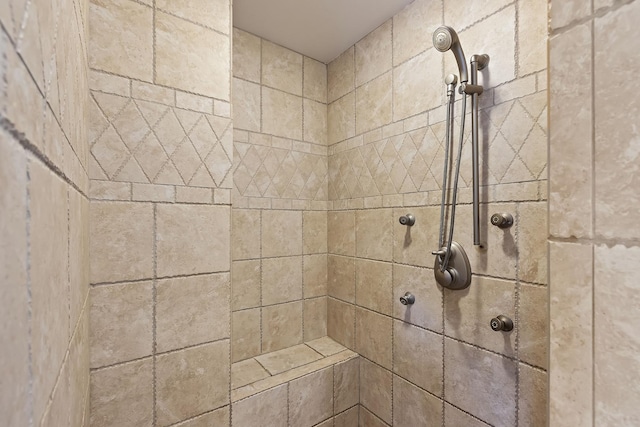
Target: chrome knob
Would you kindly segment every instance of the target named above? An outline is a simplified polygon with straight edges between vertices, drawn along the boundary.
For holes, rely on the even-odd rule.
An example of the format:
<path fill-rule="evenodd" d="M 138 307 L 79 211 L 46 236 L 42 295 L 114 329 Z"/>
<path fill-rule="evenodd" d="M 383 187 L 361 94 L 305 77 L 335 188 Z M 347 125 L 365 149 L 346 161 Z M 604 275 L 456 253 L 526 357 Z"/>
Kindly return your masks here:
<path fill-rule="evenodd" d="M 492 225 L 496 226 L 503 229 L 508 228 L 512 226 L 514 222 L 513 216 L 508 213 L 496 213 L 492 215 L 490 220 Z"/>
<path fill-rule="evenodd" d="M 400 297 L 400 302 L 404 305 L 410 305 L 414 304 L 415 300 L 415 296 L 412 294 L 408 292 L 406 292 L 404 296 Z"/>
<path fill-rule="evenodd" d="M 412 226 L 415 224 L 415 217 L 411 214 L 407 214 L 405 215 L 400 217 L 399 220 L 399 221 L 401 225 Z"/>
<path fill-rule="evenodd" d="M 513 321 L 505 315 L 499 315 L 491 320 L 490 323 L 492 330 L 497 331 L 509 331 L 513 330 Z"/>

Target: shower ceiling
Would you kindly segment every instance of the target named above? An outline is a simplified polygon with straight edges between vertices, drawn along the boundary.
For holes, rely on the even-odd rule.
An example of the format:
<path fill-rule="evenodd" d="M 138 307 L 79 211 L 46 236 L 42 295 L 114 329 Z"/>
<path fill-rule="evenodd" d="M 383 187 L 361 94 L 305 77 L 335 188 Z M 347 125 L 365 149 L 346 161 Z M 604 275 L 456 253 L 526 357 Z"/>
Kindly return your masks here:
<path fill-rule="evenodd" d="M 237 27 L 320 61 L 326 64 L 414 0 L 237 0 L 233 1 L 233 25 Z"/>

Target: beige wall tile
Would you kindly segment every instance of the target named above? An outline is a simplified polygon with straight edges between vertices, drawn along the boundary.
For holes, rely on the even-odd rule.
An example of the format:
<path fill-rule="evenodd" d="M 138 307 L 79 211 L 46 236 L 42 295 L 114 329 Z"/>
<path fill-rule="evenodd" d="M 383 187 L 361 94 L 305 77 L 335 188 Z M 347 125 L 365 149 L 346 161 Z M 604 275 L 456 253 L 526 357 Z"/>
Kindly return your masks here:
<path fill-rule="evenodd" d="M 155 51 L 156 79 L 157 83 L 202 95 L 209 96 L 224 100 L 230 100 L 230 41 L 228 37 L 178 18 L 156 11 L 155 18 L 155 39 L 156 47 Z M 217 53 L 212 56 L 211 52 Z"/>
<path fill-rule="evenodd" d="M 441 23 L 440 18 L 434 19 L 434 17 L 442 17 L 442 3 L 423 0 L 418 0 L 410 4 L 393 17 L 393 65 L 395 66 L 433 46 L 432 45 L 432 35 L 437 26 Z"/>
<path fill-rule="evenodd" d="M 29 371 L 28 357 L 29 351 L 29 335 L 27 279 L 27 227 L 26 223 L 27 199 L 27 178 L 26 159 L 22 149 L 5 131 L 0 131 L 0 187 L 4 189 L 0 194 L 0 204 L 3 208 L 3 213 L 0 217 L 0 268 L 3 272 L 2 285 L 0 289 L 0 310 L 3 314 L 4 321 L 0 325 L 0 339 L 12 351 L 3 358 L 3 362 L 0 366 L 0 375 L 4 378 L 3 391 L 0 395 L 0 421 L 8 425 L 27 425 L 29 416 L 27 407 L 28 397 Z"/>
<path fill-rule="evenodd" d="M 303 339 L 302 311 L 303 305 L 301 301 L 266 307 L 262 308 L 262 350 L 264 353 L 278 350 L 298 344 L 302 343 Z"/>
<path fill-rule="evenodd" d="M 263 85 L 284 91 L 295 95 L 302 96 L 302 72 L 303 56 L 289 49 L 263 39 L 262 44 L 262 73 L 261 73 Z"/>
<path fill-rule="evenodd" d="M 549 336 L 548 301 L 549 293 L 546 287 L 535 286 L 526 284 L 521 284 L 519 294 L 519 326 L 518 324 L 519 337 L 518 346 L 520 359 L 527 363 L 544 368 L 548 368 L 548 334 Z"/>
<path fill-rule="evenodd" d="M 280 303 L 302 299 L 302 257 L 285 257 L 279 258 L 262 259 L 262 304 L 267 305 Z"/>
<path fill-rule="evenodd" d="M 464 0 L 457 3 L 446 2 L 444 10 L 444 22 L 448 25 L 452 26 L 458 32 L 472 25 L 482 19 L 491 15 L 505 6 L 510 2 L 507 0 L 491 0 L 481 3 L 477 3 L 470 0 Z"/>
<path fill-rule="evenodd" d="M 585 103 L 583 99 L 590 99 L 592 95 L 591 71 L 592 67 L 591 55 L 584 55 L 582 51 L 574 49 L 576 45 L 583 46 L 591 44 L 591 33 L 589 25 L 580 25 L 550 39 L 549 48 L 550 74 L 555 77 L 549 81 L 549 125 L 552 130 L 549 139 L 549 233 L 557 237 L 589 237 L 592 233 L 592 155 L 591 144 L 593 131 L 591 103 Z M 560 3 L 554 2 L 554 8 Z"/>
<path fill-rule="evenodd" d="M 393 264 L 393 316 L 396 318 L 412 324 L 438 332 L 442 332 L 442 289 L 435 281 L 433 270 Z M 415 297 L 415 303 L 410 306 L 405 306 L 400 303 L 400 297 L 404 296 L 406 292 L 412 293 Z"/>
<path fill-rule="evenodd" d="M 576 21 L 590 14 L 592 7 L 592 2 L 584 0 L 572 0 L 559 2 L 557 1 L 551 2 L 550 13 L 550 23 L 551 29 L 556 29 L 565 26 L 574 21 Z M 556 61 L 551 61 L 552 63 Z"/>
<path fill-rule="evenodd" d="M 258 210 L 232 209 L 232 247 L 233 259 L 236 260 L 261 257 L 261 212 Z"/>
<path fill-rule="evenodd" d="M 351 349 L 355 349 L 355 307 L 351 305 L 332 298 L 328 298 L 327 307 L 327 335 L 339 343 Z"/>
<path fill-rule="evenodd" d="M 171 13 L 185 19 L 219 31 L 228 35 L 230 28 L 230 5 L 228 0 L 217 0 L 213 1 L 191 0 L 186 2 L 176 3 L 169 0 L 158 0 L 156 7 L 161 10 Z"/>
<path fill-rule="evenodd" d="M 445 415 L 444 421 L 445 425 L 473 427 L 486 427 L 487 424 L 479 420 L 449 404 L 445 403 L 444 407 Z"/>
<path fill-rule="evenodd" d="M 306 299 L 304 301 L 303 313 L 304 331 L 304 341 L 316 339 L 327 335 L 327 297 L 320 297 L 322 298 Z"/>
<path fill-rule="evenodd" d="M 43 426 L 70 425 L 71 421 L 71 392 L 69 380 L 69 359 L 67 358 L 60 371 L 55 387 L 52 391 L 50 400 L 42 418 L 41 425 Z"/>
<path fill-rule="evenodd" d="M 88 307 L 85 307 L 80 316 L 74 335 L 72 336 L 69 348 L 69 371 L 70 393 L 70 411 L 71 425 L 81 425 L 84 417 L 84 413 L 90 403 L 88 394 L 90 385 L 90 353 L 89 340 L 90 332 L 89 315 L 90 315 Z"/>
<path fill-rule="evenodd" d="M 323 103 L 318 102 L 307 99 L 303 99 L 304 118 L 303 122 L 304 126 L 303 133 L 303 140 L 323 145 L 327 145 L 327 105 Z"/>
<path fill-rule="evenodd" d="M 91 287 L 90 328 L 91 368 L 95 368 L 144 357 L 152 354 L 153 344 L 153 290 L 152 281 Z"/>
<path fill-rule="evenodd" d="M 82 195 L 73 189 L 69 187 L 69 278 L 70 300 L 70 335 L 77 322 L 89 291 L 89 201 Z"/>
<path fill-rule="evenodd" d="M 233 419 L 232 424 L 233 427 L 267 426 L 278 427 L 286 427 L 288 424 L 288 385 L 284 384 L 232 404 Z"/>
<path fill-rule="evenodd" d="M 334 60 L 328 64 L 327 68 L 328 102 L 331 103 L 355 89 L 355 48 L 351 47 Z"/>
<path fill-rule="evenodd" d="M 450 339 L 445 339 L 445 379 L 444 383 L 447 400 L 453 404 L 490 424 L 507 426 L 515 424 L 515 407 L 516 363 L 502 357 Z M 495 395 L 500 395 L 502 399 L 495 399 Z"/>
<path fill-rule="evenodd" d="M 261 81 L 261 39 L 253 34 L 244 31 L 238 28 L 233 28 L 233 75 L 236 77 L 258 83 Z"/>
<path fill-rule="evenodd" d="M 476 276 L 472 278 L 472 283 L 467 291 L 461 292 L 448 290 L 444 292 L 445 334 L 490 350 L 510 356 L 514 356 L 516 351 L 516 330 L 520 325 L 514 325 L 514 330 L 507 332 L 494 332 L 489 325 L 490 319 L 502 314 L 515 321 L 515 283 L 513 282 Z"/>
<path fill-rule="evenodd" d="M 358 422 L 359 427 L 384 427 L 390 425 L 383 421 L 363 406 L 359 404 L 359 424 Z"/>
<path fill-rule="evenodd" d="M 225 406 L 225 407 L 218 409 L 214 411 L 182 423 L 176 425 L 182 427 L 202 427 L 215 426 L 219 425 L 221 426 L 225 426 L 229 425 L 230 421 L 230 406 Z"/>
<path fill-rule="evenodd" d="M 360 394 L 360 404 L 364 406 L 378 417 L 390 424 L 392 423 L 392 396 L 391 392 L 392 386 L 392 374 L 389 370 L 384 369 L 364 358 L 360 359 L 360 383 L 361 387 Z"/>
<path fill-rule="evenodd" d="M 355 116 L 355 92 L 350 92 L 349 94 L 329 104 L 327 112 L 328 135 L 327 136 L 329 145 L 339 142 L 351 137 L 355 136 L 356 129 Z"/>
<path fill-rule="evenodd" d="M 327 336 L 322 337 L 311 341 L 306 341 L 305 344 L 313 349 L 317 352 L 326 357 L 342 352 L 347 349 Z"/>
<path fill-rule="evenodd" d="M 584 387 L 583 384 L 593 384 L 593 341 L 592 337 L 593 319 L 593 261 L 591 245 L 552 242 L 549 247 L 550 274 L 549 297 L 550 310 L 549 369 L 550 425 L 557 426 L 568 424 L 579 425 L 592 425 L 592 406 L 593 392 L 592 387 Z"/>
<path fill-rule="evenodd" d="M 308 254 L 327 252 L 327 211 L 303 211 L 303 253 Z"/>
<path fill-rule="evenodd" d="M 359 377 L 360 371 L 360 358 L 354 358 L 347 361 L 334 365 L 334 414 L 337 414 L 349 408 L 358 404 L 360 393 L 360 381 Z"/>
<path fill-rule="evenodd" d="M 304 57 L 303 62 L 304 69 L 303 82 L 303 97 L 311 99 L 326 104 L 327 102 L 327 65 L 308 57 Z"/>
<path fill-rule="evenodd" d="M 355 211 L 335 211 L 328 213 L 328 249 L 329 253 L 343 255 L 356 255 L 355 238 Z"/>
<path fill-rule="evenodd" d="M 393 381 L 393 425 L 404 425 L 409 426 L 428 425 L 442 419 L 442 401 L 398 376 L 394 374 Z"/>
<path fill-rule="evenodd" d="M 289 385 L 289 424 L 295 426 L 312 426 L 326 419 L 332 415 L 334 406 L 333 385 L 333 367 L 329 367 L 298 379 L 291 381 Z"/>
<path fill-rule="evenodd" d="M 261 312 L 260 308 L 240 311 L 234 311 L 232 314 L 232 344 L 232 361 L 234 362 L 252 357 L 261 354 L 261 342 L 260 338 L 261 332 Z"/>
<path fill-rule="evenodd" d="M 354 426 L 354 427 L 358 426 L 359 418 L 359 405 L 356 405 L 348 410 L 341 413 L 335 416 L 333 422 L 334 427 L 347 427 Z"/>
<path fill-rule="evenodd" d="M 213 343 L 161 355 L 157 357 L 156 362 L 157 424 L 164 426 L 186 419 L 220 406 L 229 402 L 229 392 L 228 385 L 230 380 L 229 341 L 224 340 Z"/>
<path fill-rule="evenodd" d="M 438 396 L 442 395 L 442 360 L 443 353 L 442 336 L 420 328 L 398 321 L 394 321 L 393 352 L 393 372 Z"/>
<path fill-rule="evenodd" d="M 636 168 L 639 158 L 636 148 L 640 132 L 631 120 L 620 120 L 621 117 L 637 117 L 640 113 L 637 100 L 626 105 L 611 95 L 611 81 L 628 78 L 634 69 L 640 68 L 640 62 L 631 44 L 625 42 L 631 34 L 635 34 L 637 20 L 640 16 L 640 8 L 638 4 L 629 4 L 600 18 L 594 20 L 594 42 L 595 158 L 595 233 L 605 238 L 632 239 L 640 236 L 636 221 L 631 219 L 640 205 L 640 199 L 637 194 L 638 176 Z M 612 141 L 617 141 L 613 150 Z"/>
<path fill-rule="evenodd" d="M 393 120 L 397 121 L 442 105 L 442 87 L 435 83 L 441 79 L 442 69 L 442 55 L 434 50 L 429 50 L 396 67 L 393 72 Z M 414 96 L 419 92 L 422 96 Z"/>
<path fill-rule="evenodd" d="M 545 254 L 547 249 L 546 239 L 547 221 L 546 215 L 548 207 L 546 202 L 539 203 L 524 203 L 519 205 L 518 210 L 518 233 L 519 279 L 527 282 L 547 284 L 547 262 Z"/>
<path fill-rule="evenodd" d="M 94 69 L 151 82 L 153 78 L 153 12 L 151 8 L 129 0 L 91 0 L 89 23 L 90 32 L 88 54 L 89 65 Z"/>
<path fill-rule="evenodd" d="M 254 382 L 261 379 L 269 377 L 270 375 L 254 358 L 234 363 L 233 362 L 231 370 L 231 388 L 234 389 Z"/>
<path fill-rule="evenodd" d="M 640 335 L 637 330 L 629 325 L 637 325 L 640 317 L 637 309 L 640 299 L 637 289 L 638 260 L 640 256 L 640 249 L 636 247 L 628 248 L 620 245 L 612 246 L 602 244 L 594 248 L 594 326 L 598 324 L 594 331 L 594 383 L 595 421 L 610 425 L 629 423 L 634 424 L 640 421 L 640 412 L 635 397 L 638 392 L 640 378 Z M 611 271 L 616 271 L 616 281 L 611 281 Z"/>
<path fill-rule="evenodd" d="M 391 316 L 393 303 L 392 298 L 393 293 L 392 288 L 392 264 L 357 259 L 356 262 L 356 301 L 357 305 Z"/>
<path fill-rule="evenodd" d="M 355 260 L 351 258 L 328 255 L 328 274 L 327 291 L 328 295 L 354 304 L 356 288 Z"/>
<path fill-rule="evenodd" d="M 358 257 L 368 258 L 391 262 L 392 258 L 393 243 L 392 213 L 391 209 L 377 209 L 375 210 L 368 210 L 358 211 L 356 215 L 356 243 L 357 241 L 356 253 Z"/>
<path fill-rule="evenodd" d="M 302 255 L 302 211 L 288 211 L 264 210 L 262 213 L 262 240 L 263 246 L 262 253 L 263 257 Z"/>
<path fill-rule="evenodd" d="M 547 64 L 547 37 L 548 15 L 548 2 L 543 0 L 518 3 L 518 75 L 521 76 L 546 68 Z"/>
<path fill-rule="evenodd" d="M 152 277 L 153 271 L 153 208 L 151 204 L 95 202 L 90 204 L 90 248 L 91 282 L 96 283 L 139 279 Z"/>
<path fill-rule="evenodd" d="M 157 271 L 158 276 L 162 277 L 166 276 L 209 272 L 226 271 L 230 270 L 230 208 L 225 206 L 183 205 L 158 205 L 156 209 Z"/>
<path fill-rule="evenodd" d="M 234 106 L 234 128 L 253 131 L 261 131 L 262 116 L 261 105 L 262 99 L 260 85 L 237 78 L 233 78 L 233 98 L 232 102 Z"/>
<path fill-rule="evenodd" d="M 291 94 L 269 88 L 262 86 L 262 131 L 272 135 L 300 140 L 302 139 L 302 123 L 303 119 L 302 110 L 302 98 Z"/>
<path fill-rule="evenodd" d="M 303 257 L 303 293 L 305 298 L 309 298 L 327 295 L 328 265 L 327 254 L 319 254 L 317 255 L 308 255 Z"/>
<path fill-rule="evenodd" d="M 392 319 L 368 310 L 356 307 L 356 351 L 362 355 L 388 369 L 392 368 Z"/>
<path fill-rule="evenodd" d="M 294 368 L 305 365 L 322 358 L 322 356 L 304 344 L 300 344 L 277 351 L 269 353 L 256 357 L 256 360 L 268 371 L 273 375 L 288 371 Z"/>
<path fill-rule="evenodd" d="M 139 426 L 153 426 L 153 360 L 149 358 L 91 372 L 91 396 L 90 425 L 95 426 L 134 425 Z"/>
<path fill-rule="evenodd" d="M 157 281 L 156 302 L 156 346 L 158 353 L 230 337 L 230 277 L 228 273 L 219 274 L 193 277 L 161 280 Z"/>
<path fill-rule="evenodd" d="M 392 69 L 392 20 L 390 19 L 368 34 L 355 45 L 355 73 L 356 86 L 359 86 Z"/>
<path fill-rule="evenodd" d="M 518 425 L 548 425 L 548 418 L 547 389 L 548 379 L 547 372 L 532 368 L 523 364 L 519 364 L 519 392 L 518 415 Z"/>
<path fill-rule="evenodd" d="M 387 124 L 392 121 L 392 73 L 388 72 L 361 86 L 356 89 L 356 135 Z"/>
<path fill-rule="evenodd" d="M 261 264 L 260 260 L 248 260 L 246 261 L 233 261 L 232 266 L 232 295 L 231 300 L 232 310 L 240 310 L 260 306 L 261 302 Z"/>
<path fill-rule="evenodd" d="M 433 268 L 435 259 L 424 254 L 430 254 L 438 245 L 439 222 L 440 212 L 440 207 L 419 207 L 408 209 L 394 209 L 392 218 L 393 224 L 393 235 L 394 239 L 393 248 L 393 260 L 400 263 Z M 399 217 L 408 213 L 412 213 L 416 219 L 416 223 L 411 227 L 401 225 L 398 220 Z"/>

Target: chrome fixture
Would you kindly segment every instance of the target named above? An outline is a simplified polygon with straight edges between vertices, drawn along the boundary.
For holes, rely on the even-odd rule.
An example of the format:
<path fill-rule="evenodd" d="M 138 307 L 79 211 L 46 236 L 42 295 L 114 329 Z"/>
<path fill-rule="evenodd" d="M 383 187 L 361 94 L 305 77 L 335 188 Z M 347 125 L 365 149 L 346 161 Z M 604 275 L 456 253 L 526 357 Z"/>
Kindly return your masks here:
<path fill-rule="evenodd" d="M 412 294 L 408 292 L 406 292 L 404 296 L 400 297 L 400 302 L 404 305 L 411 305 L 415 303 L 415 296 Z"/>
<path fill-rule="evenodd" d="M 499 315 L 491 320 L 490 325 L 493 331 L 503 331 L 507 332 L 513 330 L 513 321 L 508 317 L 504 315 Z"/>
<path fill-rule="evenodd" d="M 468 82 L 468 77 L 465 57 L 459 41 L 458 34 L 450 27 L 446 26 L 442 26 L 437 28 L 433 35 L 433 43 L 435 48 L 440 52 L 445 52 L 451 49 L 457 62 L 460 73 L 460 82 Z"/>
<path fill-rule="evenodd" d="M 415 224 L 415 217 L 411 214 L 409 213 L 399 218 L 399 222 L 401 225 L 412 226 Z"/>
<path fill-rule="evenodd" d="M 513 225 L 514 221 L 513 216 L 508 213 L 496 213 L 492 215 L 490 220 L 492 225 L 496 226 L 503 229 L 509 228 Z"/>

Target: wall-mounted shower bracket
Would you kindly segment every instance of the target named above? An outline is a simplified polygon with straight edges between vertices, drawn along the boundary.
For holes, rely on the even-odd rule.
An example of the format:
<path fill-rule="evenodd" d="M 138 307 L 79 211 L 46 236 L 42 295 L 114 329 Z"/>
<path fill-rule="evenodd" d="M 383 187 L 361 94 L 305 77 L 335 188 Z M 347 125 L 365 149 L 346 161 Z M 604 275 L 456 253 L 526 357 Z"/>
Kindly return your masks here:
<path fill-rule="evenodd" d="M 466 253 L 461 245 L 454 241 L 451 244 L 451 252 L 447 267 L 441 271 L 441 264 L 446 254 L 446 245 L 439 250 L 432 253 L 436 255 L 434 268 L 435 278 L 438 283 L 445 288 L 453 290 L 459 290 L 464 289 L 470 285 L 471 281 L 471 267 Z"/>

